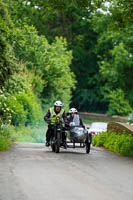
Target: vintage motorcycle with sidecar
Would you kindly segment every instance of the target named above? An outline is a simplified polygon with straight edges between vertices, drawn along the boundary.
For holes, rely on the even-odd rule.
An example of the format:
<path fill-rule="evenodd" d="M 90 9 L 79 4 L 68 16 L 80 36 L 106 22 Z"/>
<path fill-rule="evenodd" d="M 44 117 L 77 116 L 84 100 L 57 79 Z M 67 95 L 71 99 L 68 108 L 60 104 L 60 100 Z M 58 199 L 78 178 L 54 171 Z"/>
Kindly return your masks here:
<path fill-rule="evenodd" d="M 90 151 L 90 150 L 92 139 L 91 133 L 88 134 L 87 130 L 80 126 L 79 121 L 79 116 L 80 115 L 76 114 L 73 119 L 73 122 L 70 123 L 69 126 L 70 127 L 66 134 L 67 136 L 65 144 L 63 138 L 64 140 L 65 129 L 62 122 L 61 118 L 57 117 L 55 120 L 55 124 L 53 130 L 53 134 L 50 141 L 50 144 L 53 152 L 59 153 L 61 147 L 62 148 L 66 148 L 64 149 L 71 148 L 85 148 L 87 155 Z"/>

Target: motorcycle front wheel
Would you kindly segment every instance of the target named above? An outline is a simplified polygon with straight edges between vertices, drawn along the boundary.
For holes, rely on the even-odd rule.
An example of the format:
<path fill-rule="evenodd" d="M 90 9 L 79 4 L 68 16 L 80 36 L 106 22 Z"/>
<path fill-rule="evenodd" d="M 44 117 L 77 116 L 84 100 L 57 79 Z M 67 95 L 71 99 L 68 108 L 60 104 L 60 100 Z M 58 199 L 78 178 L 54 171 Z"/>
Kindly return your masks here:
<path fill-rule="evenodd" d="M 52 151 L 53 152 L 55 152 L 55 145 L 53 144 L 51 145 Z"/>
<path fill-rule="evenodd" d="M 58 153 L 59 153 L 60 149 L 60 140 L 61 140 L 60 136 L 60 132 L 57 132 L 57 139 L 55 145 L 55 152 Z"/>

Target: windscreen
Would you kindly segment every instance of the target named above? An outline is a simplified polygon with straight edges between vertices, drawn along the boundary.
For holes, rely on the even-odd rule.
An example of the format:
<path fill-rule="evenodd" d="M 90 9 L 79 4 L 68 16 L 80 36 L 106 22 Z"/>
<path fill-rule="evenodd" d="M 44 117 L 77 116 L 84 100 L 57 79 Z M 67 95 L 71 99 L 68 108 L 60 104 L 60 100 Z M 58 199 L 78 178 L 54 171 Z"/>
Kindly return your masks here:
<path fill-rule="evenodd" d="M 73 120 L 73 121 L 75 124 L 75 126 L 80 126 L 80 122 L 79 115 L 75 114 Z"/>

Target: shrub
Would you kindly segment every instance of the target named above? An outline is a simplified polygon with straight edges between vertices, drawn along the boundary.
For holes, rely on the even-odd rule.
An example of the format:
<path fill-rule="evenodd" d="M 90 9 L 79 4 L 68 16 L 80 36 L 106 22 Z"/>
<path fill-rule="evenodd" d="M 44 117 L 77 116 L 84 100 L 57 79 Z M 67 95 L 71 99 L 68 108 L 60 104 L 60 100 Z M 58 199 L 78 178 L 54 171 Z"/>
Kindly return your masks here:
<path fill-rule="evenodd" d="M 103 145 L 106 140 L 106 136 L 107 136 L 105 132 L 102 133 L 97 135 L 93 138 L 93 145 L 96 146 L 103 146 Z"/>
<path fill-rule="evenodd" d="M 16 97 L 17 101 L 23 106 L 23 109 L 26 115 L 26 120 L 25 124 L 26 126 L 29 125 L 34 125 L 42 121 L 43 119 L 42 111 L 41 108 L 39 100 L 36 98 L 32 91 L 31 92 L 30 90 L 25 93 L 17 94 Z"/>
<path fill-rule="evenodd" d="M 43 120 L 43 117 L 42 113 L 41 104 L 40 102 L 33 92 L 30 83 L 26 80 L 26 76 L 25 78 L 23 73 L 23 78 L 20 78 L 20 75 L 15 75 L 10 78 L 8 82 L 10 83 L 9 85 L 7 84 L 3 90 L 0 90 L 0 116 L 1 122 L 5 124 L 10 123 L 16 126 L 23 125 L 31 125 L 39 123 Z"/>
<path fill-rule="evenodd" d="M 4 151 L 8 150 L 11 145 L 12 142 L 16 140 L 16 137 L 14 133 L 14 128 L 12 126 L 8 125 L 3 125 L 0 129 L 0 151 Z"/>
<path fill-rule="evenodd" d="M 117 134 L 113 132 L 104 132 L 98 135 L 94 136 L 92 143 L 95 146 L 101 146 L 105 147 L 111 151 L 113 152 L 120 153 L 122 155 L 129 156 L 133 156 L 133 137 L 131 135 L 124 133 L 120 135 Z"/>

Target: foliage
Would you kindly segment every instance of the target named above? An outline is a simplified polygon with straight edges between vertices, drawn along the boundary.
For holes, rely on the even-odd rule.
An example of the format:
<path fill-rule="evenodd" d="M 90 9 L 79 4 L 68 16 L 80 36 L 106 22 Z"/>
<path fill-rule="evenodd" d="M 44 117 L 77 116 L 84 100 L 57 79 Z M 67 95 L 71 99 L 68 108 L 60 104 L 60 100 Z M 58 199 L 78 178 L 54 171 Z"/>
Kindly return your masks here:
<path fill-rule="evenodd" d="M 133 32 L 132 21 L 132 5 L 131 0 L 125 1 L 126 0 L 102 1 L 84 1 L 80 2 L 76 0 L 71 1 L 61 1 L 63 0 L 55 1 L 35 1 L 31 0 L 23 2 L 23 0 L 18 1 L 16 0 L 6 0 L 12 19 L 18 28 L 16 31 L 17 43 L 21 45 L 15 45 L 16 51 L 20 56 L 21 53 L 22 61 L 24 57 L 28 67 L 37 68 L 41 65 L 32 56 L 29 56 L 29 51 L 34 55 L 34 50 L 31 46 L 33 40 L 31 36 L 33 33 L 33 38 L 37 41 L 45 35 L 49 43 L 53 45 L 56 36 L 62 36 L 66 38 L 67 42 L 67 46 L 72 52 L 73 57 L 71 67 L 71 69 L 75 74 L 77 82 L 76 87 L 72 94 L 72 101 L 71 106 L 77 107 L 81 111 L 99 112 L 101 113 L 110 112 L 110 107 L 112 99 L 111 92 L 114 92 L 120 89 L 124 95 L 124 99 L 129 105 L 128 107 L 133 106 L 132 67 L 133 60 L 132 55 L 132 45 L 133 41 L 132 36 Z M 33 84 L 35 89 L 38 94 L 42 91 L 42 97 L 46 108 L 46 102 L 53 102 L 59 95 L 55 96 L 55 92 L 50 87 L 50 97 L 47 90 L 45 90 L 47 85 L 54 86 L 47 80 L 42 79 L 41 75 L 39 75 L 34 77 Z M 36 28 L 38 32 L 31 30 L 32 34 L 29 34 L 31 28 L 22 28 L 26 25 L 32 26 L 31 24 Z M 69 95 L 62 98 L 64 100 L 66 97 L 65 104 L 68 100 L 70 104 L 71 93 L 66 90 L 65 94 L 68 93 Z M 26 53 L 28 55 L 26 58 L 22 53 L 26 51 L 24 45 L 30 45 L 31 49 L 28 46 Z M 115 109 L 113 112 L 123 116 L 125 111 L 119 112 Z M 39 42 L 35 45 L 33 41 L 35 51 Z M 46 100 L 44 96 L 44 92 L 48 96 Z M 131 109 L 124 108 L 124 110 L 129 110 Z M 26 42 L 26 37 L 28 38 L 28 42 Z M 39 33 L 38 37 L 34 36 Z M 32 60 L 34 61 L 35 65 L 33 65 Z M 21 36 L 21 40 L 17 39 Z M 28 56 L 30 59 L 26 60 Z M 23 47 L 23 50 L 19 47 Z M 73 86 L 70 87 L 72 90 Z"/>
<path fill-rule="evenodd" d="M 8 11 L 9 10 L 12 18 L 13 12 L 18 9 L 17 5 L 19 5 L 17 1 L 5 1 L 7 5 L 3 4 L 1 0 L 0 1 L 0 46 L 1 55 L 0 60 L 0 83 L 1 87 L 0 92 L 0 129 L 7 124 L 10 124 L 16 127 L 25 126 L 35 126 L 39 124 L 42 124 L 43 120 L 42 107 L 42 102 L 45 109 L 49 104 L 53 104 L 53 101 L 59 99 L 63 101 L 67 108 L 70 101 L 71 95 L 71 89 L 74 88 L 75 80 L 74 75 L 71 71 L 69 67 L 71 63 L 72 57 L 72 52 L 67 50 L 67 44 L 66 40 L 61 37 L 54 40 L 50 45 L 44 36 L 40 36 L 36 30 L 33 26 L 28 26 L 24 18 L 23 23 L 19 23 L 19 19 L 14 16 L 11 21 Z M 0 135 L 7 143 L 11 141 L 9 134 L 7 138 L 1 132 Z M 38 140 L 35 132 L 33 141 Z M 25 3 L 23 1 L 19 1 L 24 7 Z M 1 145 L 4 145 L 2 141 Z M 4 149 L 4 146 L 1 148 Z"/>
<path fill-rule="evenodd" d="M 42 121 L 43 117 L 41 108 L 40 103 L 37 99 L 33 93 L 31 88 L 28 84 L 26 77 L 22 76 L 24 77 L 20 78 L 20 75 L 15 74 L 11 79 L 9 79 L 8 83 L 10 83 L 3 92 L 1 90 L 0 101 L 0 109 L 2 121 L 5 123 L 9 123 L 14 125 L 17 126 L 21 124 L 26 125 L 30 124 L 32 125 L 38 123 L 40 122 L 38 121 Z"/>
<path fill-rule="evenodd" d="M 0 128 L 5 124 L 12 124 L 16 126 L 24 125 L 26 126 L 41 123 L 43 119 L 41 105 L 45 111 L 49 106 L 53 105 L 53 101 L 58 100 L 63 101 L 65 109 L 70 105 L 77 108 L 80 111 L 106 113 L 117 115 L 128 115 L 131 111 L 133 107 L 133 86 L 132 82 L 133 66 L 133 27 L 132 23 L 133 9 L 131 0 L 112 0 L 114 1 L 98 0 L 91 1 L 85 0 L 74 0 L 70 1 L 66 0 L 56 0 L 42 1 L 30 0 L 26 1 L 20 0 L 0 0 Z"/>
<path fill-rule="evenodd" d="M 4 151 L 8 150 L 11 146 L 12 142 L 16 142 L 14 143 L 21 142 L 26 142 L 43 143 L 45 140 L 46 126 L 37 126 L 33 127 L 29 126 L 27 127 L 23 126 L 19 126 L 15 127 L 11 125 L 3 125 L 0 129 L 0 151 Z"/>
<path fill-rule="evenodd" d="M 82 119 L 83 123 L 87 124 L 85 125 L 90 124 L 94 122 L 107 122 L 107 121 L 100 119 L 102 120 L 96 120 L 86 119 Z"/>
<path fill-rule="evenodd" d="M 15 57 L 12 48 L 9 43 L 9 39 L 11 35 L 11 30 L 13 27 L 13 25 L 10 19 L 10 17 L 8 13 L 8 11 L 5 5 L 0 0 L 0 89 L 4 84 L 5 80 L 7 80 L 10 76 L 11 75 L 17 70 L 17 67 Z"/>
<path fill-rule="evenodd" d="M 27 126 L 29 127 L 21 126 L 20 127 L 16 127 L 15 129 L 16 137 L 16 142 L 29 142 L 40 143 L 44 143 L 45 139 L 46 126 L 41 126 L 41 127 L 39 126 L 35 127 Z"/>
<path fill-rule="evenodd" d="M 99 67 L 99 76 L 101 76 L 103 84 L 103 86 L 100 91 L 101 91 L 101 95 L 103 96 L 104 102 L 106 102 L 108 106 L 107 109 L 107 113 L 113 114 L 126 115 L 131 111 L 132 103 L 132 96 L 133 92 L 132 83 L 132 69 L 133 71 L 132 65 L 133 61 L 132 54 L 132 49 L 131 45 L 132 41 L 131 37 L 131 33 L 133 33 L 132 28 L 132 26 L 123 28 L 123 30 L 115 29 L 114 28 L 112 24 L 112 20 L 114 20 L 114 24 L 116 20 L 112 19 L 113 12 L 115 9 L 113 4 L 113 7 L 111 7 L 110 12 L 112 12 L 112 16 L 110 13 L 106 14 L 106 15 L 99 12 L 93 17 L 93 24 L 94 30 L 98 33 L 100 33 L 98 38 L 98 42 L 96 46 L 96 51 L 98 55 L 99 53 L 99 59 L 98 63 Z M 118 98 L 122 104 L 122 109 L 120 109 L 120 105 L 118 106 L 119 103 L 117 98 L 116 97 L 120 95 L 122 96 Z M 117 108 L 115 108 L 115 103 L 117 106 Z M 114 107 L 113 109 L 113 105 L 114 103 Z"/>
<path fill-rule="evenodd" d="M 127 116 L 132 110 L 131 106 L 130 106 L 128 101 L 127 100 L 126 101 L 124 97 L 124 93 L 121 89 L 117 89 L 113 91 L 110 91 L 109 98 L 110 100 L 108 112 L 109 115 L 115 115 L 115 114 L 123 116 Z"/>
<path fill-rule="evenodd" d="M 2 125 L 4 126 L 0 127 L 0 151 L 5 151 L 9 149 L 11 145 L 12 142 L 15 141 L 14 128 L 8 125 Z"/>
<path fill-rule="evenodd" d="M 57 99 L 61 100 L 68 106 L 71 96 L 71 88 L 74 88 L 75 78 L 74 80 L 74 75 L 70 70 L 69 66 L 71 63 L 72 55 L 71 51 L 67 51 L 67 45 L 66 41 L 62 38 L 56 38 L 54 42 L 50 45 L 44 36 L 38 36 L 38 35 L 34 27 L 23 26 L 23 30 L 17 29 L 16 39 L 16 43 L 14 43 L 14 47 L 16 56 L 21 60 L 25 60 L 25 64 L 30 71 L 35 74 L 34 78 L 32 80 L 32 84 L 35 92 L 41 99 L 42 97 L 43 104 L 47 104 L 49 102 L 53 103 Z"/>
<path fill-rule="evenodd" d="M 117 134 L 113 132 L 104 132 L 98 135 L 94 136 L 92 143 L 95 146 L 101 146 L 105 147 L 111 151 L 115 152 L 116 153 L 120 153 L 121 155 L 128 156 L 133 156 L 133 137 L 130 135 L 126 135 L 128 134 L 124 133 L 120 135 Z"/>
<path fill-rule="evenodd" d="M 93 137 L 92 144 L 95 146 L 103 146 L 106 140 L 107 133 L 106 132 L 102 132 L 104 133 L 101 133 Z"/>
<path fill-rule="evenodd" d="M 101 110 L 105 108 L 103 102 L 100 102 L 101 95 L 99 93 L 99 87 L 97 83 L 93 81 L 92 78 L 97 72 L 97 58 L 94 52 L 94 48 L 96 41 L 96 33 L 92 30 L 90 22 L 91 15 L 90 14 L 89 7 L 84 5 L 89 2 L 82 1 L 82 6 L 79 1 L 64 1 L 66 6 L 62 9 L 60 9 L 60 4 L 54 2 L 49 1 L 49 2 L 40 1 L 38 2 L 30 0 L 31 4 L 24 4 L 17 2 L 13 0 L 9 2 L 15 5 L 17 9 L 15 13 L 12 9 L 12 19 L 22 19 L 21 23 L 33 24 L 38 31 L 40 35 L 45 35 L 50 43 L 54 42 L 56 36 L 64 36 L 67 40 L 69 50 L 70 48 L 73 52 L 73 58 L 71 66 L 71 70 L 73 71 L 76 76 L 77 81 L 76 90 L 73 91 L 73 95 L 72 102 L 71 106 L 76 106 L 79 110 L 86 111 L 96 111 L 96 109 Z M 97 93 L 95 88 L 98 87 Z M 90 78 L 92 81 L 90 83 Z M 65 104 L 67 101 L 65 99 Z M 18 10 L 20 11 L 18 14 Z"/>

